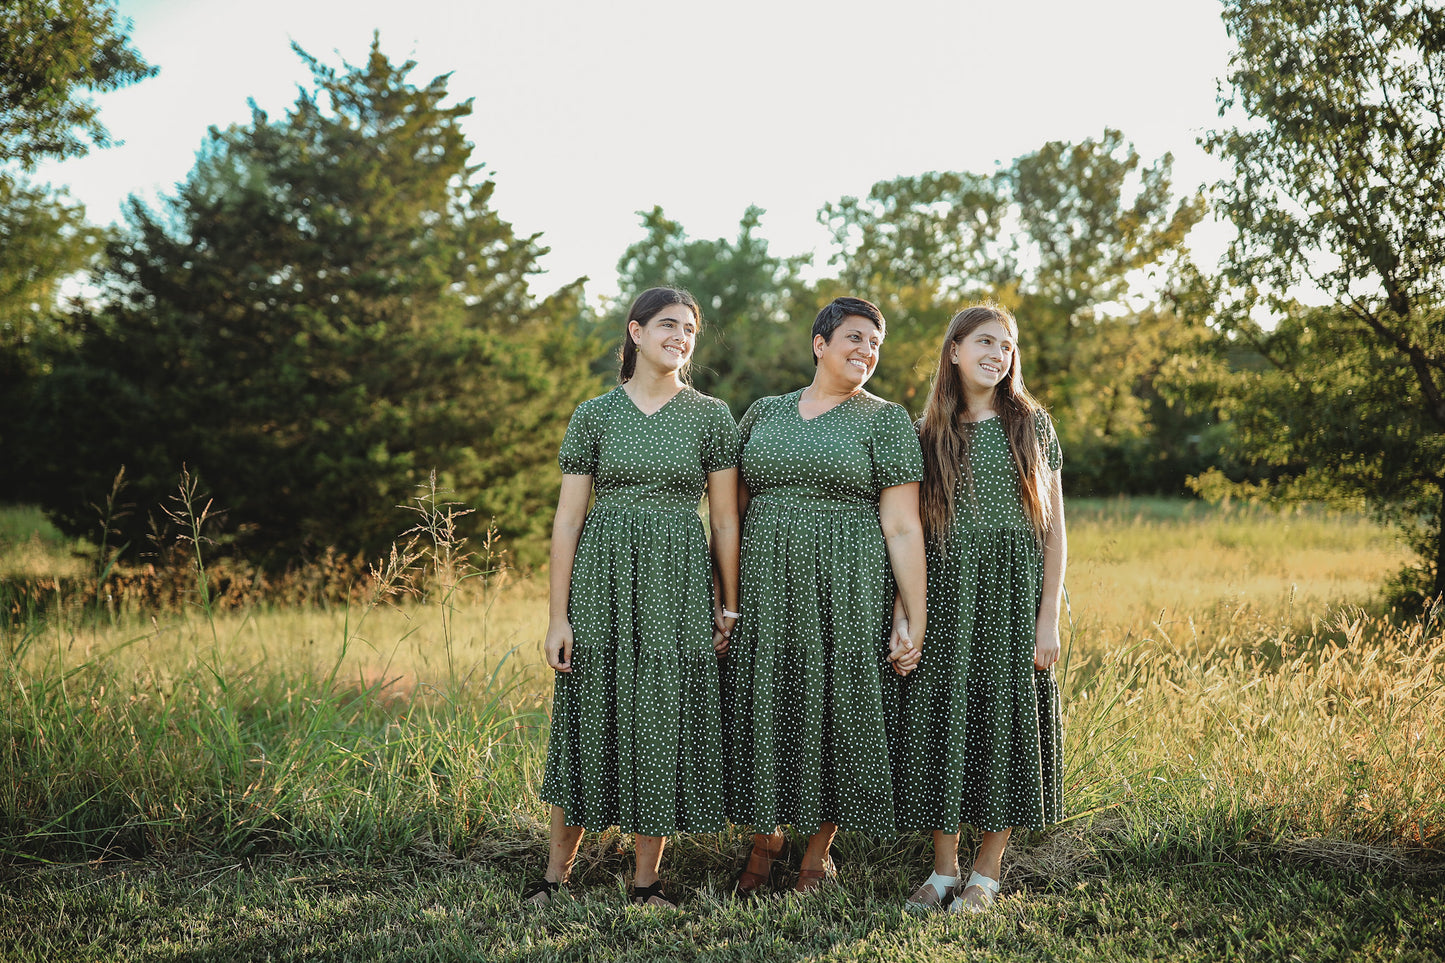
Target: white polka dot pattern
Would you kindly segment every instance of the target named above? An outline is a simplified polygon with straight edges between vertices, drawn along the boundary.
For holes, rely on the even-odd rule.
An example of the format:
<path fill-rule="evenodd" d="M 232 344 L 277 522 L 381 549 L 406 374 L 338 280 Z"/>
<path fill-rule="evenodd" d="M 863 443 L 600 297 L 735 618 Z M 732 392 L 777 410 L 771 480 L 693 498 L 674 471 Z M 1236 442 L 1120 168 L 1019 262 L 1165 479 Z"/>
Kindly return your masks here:
<path fill-rule="evenodd" d="M 1036 623 L 1042 595 L 1042 555 L 1023 509 L 1017 469 L 998 418 L 970 425 L 969 452 L 975 491 L 971 497 L 961 479 L 955 518 L 944 556 L 931 549 L 928 555 L 928 621 L 922 662 L 909 677 L 895 683 L 898 718 L 893 745 L 895 799 L 900 829 L 957 832 L 961 822 L 987 832 L 1016 826 L 1039 829 L 1062 818 L 1062 728 L 1057 687 L 1052 670 L 1038 672 L 1033 665 Z M 1048 415 L 1039 412 L 1036 423 L 1050 469 L 1059 470 L 1063 457 Z"/>
<path fill-rule="evenodd" d="M 725 826 L 721 768 L 719 671 L 713 647 L 711 563 L 698 508 L 708 473 L 737 465 L 738 433 L 725 403 L 686 387 L 651 416 L 645 416 L 620 387 L 580 405 L 570 422 L 558 460 L 564 473 L 593 475 L 596 500 L 585 521 L 574 564 L 568 612 L 574 635 L 571 673 L 555 673 L 552 721 L 541 798 L 564 809 L 568 823 L 598 830 L 616 824 L 624 831 L 654 836 L 721 831 Z"/>
<path fill-rule="evenodd" d="M 801 391 L 758 400 L 743 418 L 741 469 L 751 495 L 742 540 L 741 618 L 735 628 L 724 672 L 724 740 L 729 818 L 766 832 L 784 823 L 813 834 L 823 821 L 883 836 L 895 831 L 880 676 L 893 674 L 886 661 L 894 588 L 878 516 L 881 489 L 922 479 L 921 450 L 905 410 L 865 392 L 806 422 L 797 414 Z"/>

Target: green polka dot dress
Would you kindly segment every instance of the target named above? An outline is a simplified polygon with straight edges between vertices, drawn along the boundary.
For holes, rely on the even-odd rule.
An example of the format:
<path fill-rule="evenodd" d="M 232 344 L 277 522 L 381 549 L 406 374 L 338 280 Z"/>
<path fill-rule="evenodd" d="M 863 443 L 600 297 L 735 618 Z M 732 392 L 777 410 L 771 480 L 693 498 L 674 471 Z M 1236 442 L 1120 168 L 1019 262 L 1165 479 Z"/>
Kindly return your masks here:
<path fill-rule="evenodd" d="M 785 824 L 811 835 L 824 822 L 883 836 L 895 831 L 880 676 L 893 674 L 886 655 L 895 588 L 877 512 L 881 489 L 922 479 L 921 450 L 905 410 L 863 391 L 806 422 L 797 411 L 802 390 L 756 401 L 741 422 L 741 470 L 751 495 L 742 536 L 740 620 L 735 627 L 724 672 L 724 737 L 729 818 L 763 832 Z"/>
<path fill-rule="evenodd" d="M 1037 671 L 1033 664 L 1037 619 L 1042 597 L 1043 557 L 1022 504 L 1018 474 L 999 418 L 971 424 L 969 446 L 975 497 L 970 497 L 961 478 L 945 556 L 930 546 L 928 556 L 927 626 L 922 660 L 916 670 L 897 684 L 900 720 L 895 743 L 895 783 L 900 829 L 957 831 L 961 822 L 984 832 L 1016 827 L 1039 829 L 1062 818 L 1062 726 L 1054 671 Z M 1040 411 L 1036 422 L 1049 468 L 1059 470 L 1063 457 L 1050 419 Z"/>
<path fill-rule="evenodd" d="M 654 836 L 720 831 L 725 825 L 721 764 L 719 667 L 713 647 L 713 597 L 710 555 L 698 509 L 708 473 L 737 466 L 738 430 L 725 403 L 685 387 L 651 416 L 643 415 L 621 387 L 579 405 L 569 424 L 558 459 L 563 473 L 593 476 L 595 497 L 577 546 L 567 613 L 574 632 L 571 673 L 554 673 L 554 705 L 541 798 L 564 809 L 567 823 L 599 830 L 616 824 L 622 831 Z"/>

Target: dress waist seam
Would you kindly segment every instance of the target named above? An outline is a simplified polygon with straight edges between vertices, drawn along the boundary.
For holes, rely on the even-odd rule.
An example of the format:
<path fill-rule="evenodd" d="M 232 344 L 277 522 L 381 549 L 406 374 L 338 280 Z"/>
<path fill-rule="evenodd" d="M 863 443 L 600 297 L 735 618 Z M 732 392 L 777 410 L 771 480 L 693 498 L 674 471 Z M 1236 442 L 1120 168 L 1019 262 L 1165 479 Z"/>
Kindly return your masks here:
<path fill-rule="evenodd" d="M 821 500 L 786 501 L 781 498 L 765 494 L 753 498 L 751 504 L 784 512 L 843 513 L 865 514 L 876 517 L 878 506 L 872 503 L 831 503 Z"/>

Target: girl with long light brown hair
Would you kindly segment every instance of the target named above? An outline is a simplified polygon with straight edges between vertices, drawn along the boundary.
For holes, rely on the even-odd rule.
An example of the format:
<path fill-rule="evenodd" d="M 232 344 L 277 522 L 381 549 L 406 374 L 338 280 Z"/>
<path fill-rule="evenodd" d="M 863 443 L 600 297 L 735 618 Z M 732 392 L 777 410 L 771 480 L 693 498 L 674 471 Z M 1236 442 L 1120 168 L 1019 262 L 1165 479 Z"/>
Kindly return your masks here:
<path fill-rule="evenodd" d="M 1062 455 L 1050 418 L 1025 387 L 1020 371 L 1017 322 L 1007 310 L 989 303 L 959 311 L 947 329 L 919 433 L 925 463 L 919 503 L 927 542 L 928 618 L 921 665 L 899 687 L 900 726 L 892 754 L 898 828 L 933 831 L 934 871 L 909 900 L 911 910 L 947 908 L 960 912 L 985 910 L 998 894 L 1004 848 L 1015 825 L 1038 829 L 1061 818 L 1061 723 L 1053 668 L 1060 654 L 1059 622 L 1067 548 L 1060 475 Z M 966 882 L 961 882 L 958 852 L 961 823 L 981 832 L 980 846 Z"/>

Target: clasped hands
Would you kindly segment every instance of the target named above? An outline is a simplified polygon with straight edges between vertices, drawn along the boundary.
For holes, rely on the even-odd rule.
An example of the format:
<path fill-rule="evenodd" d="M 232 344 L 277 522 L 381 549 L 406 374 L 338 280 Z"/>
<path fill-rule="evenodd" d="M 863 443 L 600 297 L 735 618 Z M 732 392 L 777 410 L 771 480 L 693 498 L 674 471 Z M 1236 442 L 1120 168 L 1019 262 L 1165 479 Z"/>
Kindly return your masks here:
<path fill-rule="evenodd" d="M 895 672 L 901 676 L 906 676 L 918 665 L 922 655 L 921 642 L 915 643 L 910 632 L 907 617 L 895 618 L 889 641 L 889 660 Z"/>

